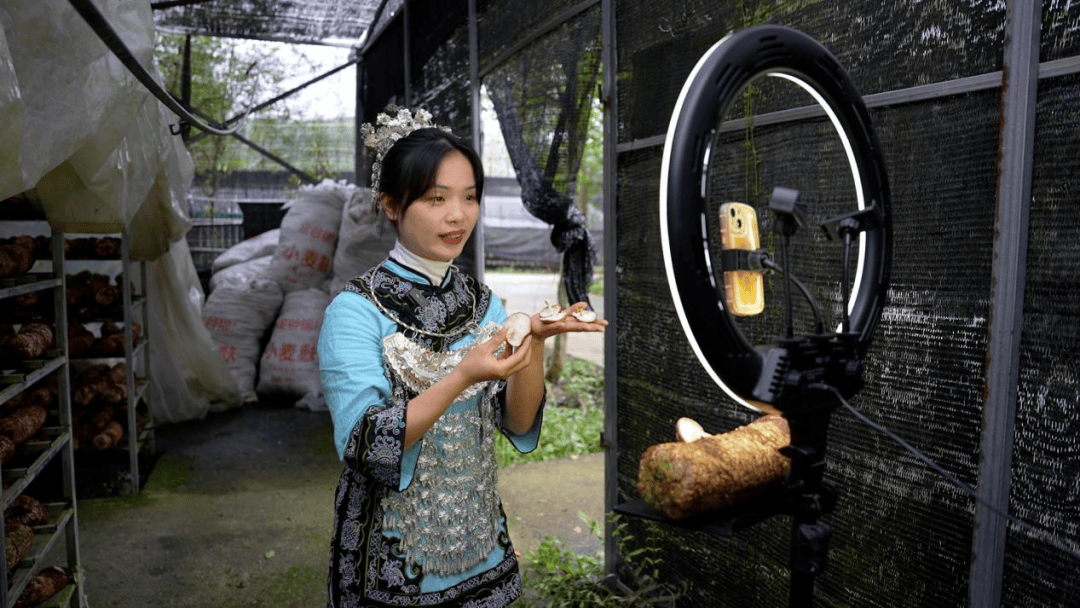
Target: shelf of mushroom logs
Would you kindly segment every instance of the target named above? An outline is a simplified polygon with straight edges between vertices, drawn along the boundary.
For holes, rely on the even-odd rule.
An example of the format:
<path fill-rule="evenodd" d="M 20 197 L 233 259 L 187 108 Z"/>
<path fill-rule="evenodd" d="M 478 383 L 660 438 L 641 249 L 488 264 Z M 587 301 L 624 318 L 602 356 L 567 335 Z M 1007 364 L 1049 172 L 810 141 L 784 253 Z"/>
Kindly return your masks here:
<path fill-rule="evenodd" d="M 0 606 L 70 605 L 77 593 L 77 604 L 84 605 L 77 587 L 82 575 L 79 560 L 70 401 L 63 393 L 67 385 L 67 359 L 65 339 L 55 340 L 55 318 L 64 305 L 64 285 L 55 268 L 63 268 L 62 249 L 53 250 L 52 241 L 63 236 L 45 227 L 50 236 L 0 238 L 0 305 L 3 309 L 0 331 L 0 473 L 3 483 L 2 502 L 5 558 L 0 573 Z M 62 470 L 58 478 L 51 478 L 45 472 L 58 464 Z M 66 549 L 67 562 L 53 554 L 63 545 Z M 38 258 L 46 258 L 47 271 L 39 272 Z"/>
<path fill-rule="evenodd" d="M 73 424 L 73 445 L 75 450 L 78 496 L 86 498 L 138 492 L 149 467 L 143 466 L 152 455 L 154 434 L 149 412 L 147 372 L 149 368 L 149 349 L 145 331 L 147 312 L 144 290 L 136 287 L 146 285 L 145 264 L 131 262 L 124 236 L 70 235 L 65 244 L 67 324 L 68 347 L 71 369 Z"/>

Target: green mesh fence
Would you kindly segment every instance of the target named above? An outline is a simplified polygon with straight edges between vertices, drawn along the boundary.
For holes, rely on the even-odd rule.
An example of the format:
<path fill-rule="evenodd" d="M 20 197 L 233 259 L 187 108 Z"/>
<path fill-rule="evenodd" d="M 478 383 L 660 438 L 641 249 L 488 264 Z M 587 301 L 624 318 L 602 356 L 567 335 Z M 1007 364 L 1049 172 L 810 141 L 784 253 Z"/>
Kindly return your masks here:
<path fill-rule="evenodd" d="M 289 120 L 281 121 L 253 119 L 247 122 L 242 129 L 243 136 L 316 178 L 330 176 L 353 171 L 355 166 L 355 121 L 352 117 L 328 120 Z M 232 171 L 282 170 L 281 165 L 255 150 L 237 141 L 230 140 L 228 151 L 221 163 Z"/>

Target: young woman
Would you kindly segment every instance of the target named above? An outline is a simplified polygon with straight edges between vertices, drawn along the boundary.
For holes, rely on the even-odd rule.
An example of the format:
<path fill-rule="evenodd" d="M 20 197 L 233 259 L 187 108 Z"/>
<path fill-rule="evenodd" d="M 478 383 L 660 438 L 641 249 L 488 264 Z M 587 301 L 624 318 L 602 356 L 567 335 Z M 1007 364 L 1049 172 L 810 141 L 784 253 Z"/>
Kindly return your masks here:
<path fill-rule="evenodd" d="M 569 317 L 551 324 L 533 316 L 530 333 L 516 349 L 506 344 L 505 310 L 487 287 L 452 266 L 476 226 L 484 177 L 478 155 L 466 144 L 441 129 L 421 128 L 398 140 L 382 158 L 378 173 L 378 202 L 399 233 L 397 242 L 383 263 L 348 283 L 327 309 L 319 343 L 320 367 L 338 452 L 345 465 L 337 490 L 328 587 L 328 605 L 335 608 L 363 606 L 507 606 L 521 594 L 521 580 L 496 485 L 495 434 L 502 431 L 521 452 L 535 449 L 539 438 L 545 394 L 542 363 L 544 339 L 568 331 L 603 331 L 605 320 L 585 323 Z"/>

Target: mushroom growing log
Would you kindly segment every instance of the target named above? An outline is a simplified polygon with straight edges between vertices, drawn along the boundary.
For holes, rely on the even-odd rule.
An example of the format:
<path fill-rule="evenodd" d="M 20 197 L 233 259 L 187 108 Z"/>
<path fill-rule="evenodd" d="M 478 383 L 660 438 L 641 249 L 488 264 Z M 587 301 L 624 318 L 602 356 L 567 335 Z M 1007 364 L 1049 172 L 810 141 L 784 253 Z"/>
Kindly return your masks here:
<path fill-rule="evenodd" d="M 773 484 L 781 481 L 790 469 L 790 460 L 777 450 L 791 443 L 787 420 L 780 416 L 766 415 L 748 424 L 723 434 L 706 435 L 695 440 L 657 444 L 646 449 L 640 458 L 638 480 L 638 488 L 644 501 L 651 507 L 676 520 L 727 507 L 756 496 Z"/>

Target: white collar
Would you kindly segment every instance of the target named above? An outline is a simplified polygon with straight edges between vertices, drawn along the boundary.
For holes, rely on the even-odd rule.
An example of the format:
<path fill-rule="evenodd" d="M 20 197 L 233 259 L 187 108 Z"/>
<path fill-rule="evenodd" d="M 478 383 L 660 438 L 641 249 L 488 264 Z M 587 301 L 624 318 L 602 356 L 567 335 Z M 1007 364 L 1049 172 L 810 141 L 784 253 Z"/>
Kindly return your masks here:
<path fill-rule="evenodd" d="M 428 280 L 434 286 L 441 286 L 451 262 L 436 261 L 427 259 L 415 254 L 408 250 L 401 244 L 400 240 L 396 240 L 393 248 L 388 255 L 397 262 L 416 272 Z"/>

